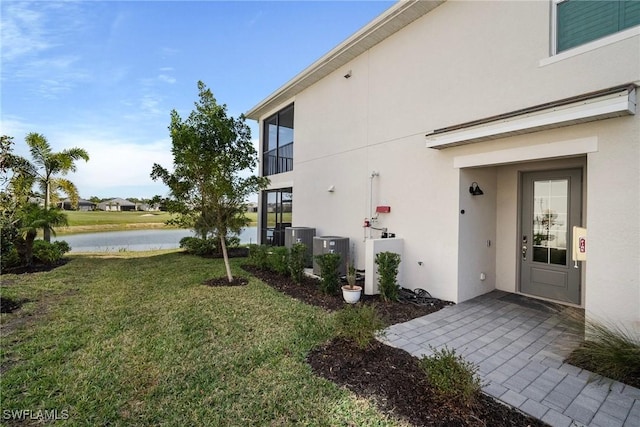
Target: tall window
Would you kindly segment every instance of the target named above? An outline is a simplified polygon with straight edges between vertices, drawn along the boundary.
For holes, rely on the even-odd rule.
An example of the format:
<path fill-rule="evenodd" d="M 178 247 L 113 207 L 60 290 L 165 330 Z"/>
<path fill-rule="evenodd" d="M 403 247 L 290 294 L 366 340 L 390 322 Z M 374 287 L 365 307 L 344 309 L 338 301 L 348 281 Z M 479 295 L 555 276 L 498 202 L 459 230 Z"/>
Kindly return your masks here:
<path fill-rule="evenodd" d="M 274 246 L 284 246 L 284 236 L 285 228 L 292 226 L 292 188 L 281 189 L 264 191 L 262 199 L 262 218 L 261 243 Z"/>
<path fill-rule="evenodd" d="M 591 0 L 569 0 L 561 1 L 556 0 L 556 5 L 556 52 L 560 52 L 624 30 L 640 24 L 640 0 L 609 0 L 605 1 Z"/>
<path fill-rule="evenodd" d="M 292 104 L 285 108 L 264 121 L 263 140 L 263 176 L 276 174 L 293 170 L 293 153 L 294 131 L 294 105 Z"/>

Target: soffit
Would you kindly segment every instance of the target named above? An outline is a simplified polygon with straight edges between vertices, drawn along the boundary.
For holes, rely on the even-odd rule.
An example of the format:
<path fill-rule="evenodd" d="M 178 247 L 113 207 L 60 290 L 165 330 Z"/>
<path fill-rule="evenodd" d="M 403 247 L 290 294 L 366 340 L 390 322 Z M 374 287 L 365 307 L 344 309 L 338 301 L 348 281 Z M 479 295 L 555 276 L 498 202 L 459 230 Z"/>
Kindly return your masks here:
<path fill-rule="evenodd" d="M 246 113 L 247 118 L 257 120 L 278 106 L 346 64 L 393 34 L 429 12 L 447 0 L 401 0 L 396 4 L 339 45 L 323 56 Z"/>

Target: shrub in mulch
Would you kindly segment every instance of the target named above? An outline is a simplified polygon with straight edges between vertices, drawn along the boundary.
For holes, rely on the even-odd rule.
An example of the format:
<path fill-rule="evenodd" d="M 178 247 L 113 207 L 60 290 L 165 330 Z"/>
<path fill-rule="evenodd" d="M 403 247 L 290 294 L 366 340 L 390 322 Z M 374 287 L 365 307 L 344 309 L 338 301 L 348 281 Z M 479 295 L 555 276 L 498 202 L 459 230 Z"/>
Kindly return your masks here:
<path fill-rule="evenodd" d="M 246 286 L 250 281 L 244 277 L 234 277 L 233 281 L 229 282 L 228 278 L 226 277 L 221 277 L 209 279 L 205 280 L 202 284 L 206 286 L 215 287 Z"/>
<path fill-rule="evenodd" d="M 249 249 L 245 247 L 230 247 L 227 249 L 228 257 L 231 258 L 244 258 L 248 256 Z M 216 253 L 200 254 L 195 254 L 203 258 L 219 259 L 223 258 L 222 252 L 214 252 Z M 184 250 L 183 254 L 193 255 L 188 252 Z"/>
<path fill-rule="evenodd" d="M 341 293 L 333 294 L 325 294 L 319 290 L 319 280 L 306 276 L 302 277 L 301 283 L 297 283 L 290 278 L 271 271 L 259 269 L 251 265 L 243 265 L 242 268 L 272 287 L 300 301 L 332 311 L 341 309 L 348 305 L 344 300 Z M 409 303 L 401 303 L 382 300 L 379 295 L 366 295 L 362 294 L 361 300 L 363 304 L 375 304 L 386 326 L 403 322 L 435 312 L 452 303 L 445 301 L 435 300 L 432 305 L 417 305 Z"/>
<path fill-rule="evenodd" d="M 424 372 L 419 365 L 419 360 L 403 350 L 388 346 L 376 341 L 363 350 L 351 342 L 337 338 L 320 347 L 313 349 L 306 358 L 315 373 L 320 376 L 347 388 L 359 396 L 371 399 L 382 409 L 417 426 L 445 426 L 449 427 L 476 426 L 507 427 L 519 426 L 542 427 L 546 424 L 507 406 L 481 393 L 471 406 L 461 405 L 457 399 L 447 399 L 440 394 L 430 385 Z"/>
<path fill-rule="evenodd" d="M 426 375 L 420 366 L 420 360 L 403 350 L 391 347 L 376 341 L 359 348 L 353 341 L 342 338 L 336 338 L 310 351 L 306 360 L 317 375 L 343 386 L 360 396 L 370 399 L 375 402 L 381 410 L 391 413 L 417 426 L 433 426 L 454 427 L 475 426 L 508 427 L 518 426 L 542 427 L 546 424 L 505 405 L 492 398 L 481 393 L 471 406 L 461 405 L 458 399 L 448 398 L 439 393 L 430 385 Z M 341 294 L 329 295 L 320 292 L 318 280 L 305 276 L 300 284 L 285 276 L 243 264 L 243 268 L 270 286 L 298 300 L 333 311 L 350 306 L 344 302 Z M 409 303 L 385 302 L 378 296 L 363 295 L 361 305 L 374 305 L 386 325 L 404 322 L 437 311 L 452 303 L 435 299 L 432 304 L 421 306 Z"/>

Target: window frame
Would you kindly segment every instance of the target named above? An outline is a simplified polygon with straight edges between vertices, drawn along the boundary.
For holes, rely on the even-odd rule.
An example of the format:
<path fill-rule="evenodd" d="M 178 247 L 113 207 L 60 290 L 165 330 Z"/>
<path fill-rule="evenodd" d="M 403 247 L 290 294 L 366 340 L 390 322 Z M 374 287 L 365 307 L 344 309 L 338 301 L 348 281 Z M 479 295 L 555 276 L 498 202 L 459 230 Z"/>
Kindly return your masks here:
<path fill-rule="evenodd" d="M 281 146 L 280 141 L 281 134 L 280 129 L 281 116 L 291 110 L 292 118 L 292 125 L 291 129 L 293 134 L 295 131 L 295 108 L 294 103 L 290 103 L 273 114 L 265 118 L 262 122 L 261 176 L 269 176 L 289 172 L 293 170 L 293 146 L 295 138 L 294 135 L 291 142 Z M 275 138 L 276 136 L 275 148 L 268 149 L 273 143 L 270 137 L 269 124 L 275 117 Z M 270 170 L 270 166 L 271 162 L 265 160 L 269 152 L 275 152 L 275 171 Z M 281 157 L 281 149 L 287 145 L 291 145 L 291 157 Z M 281 159 L 290 159 L 290 166 L 281 168 Z"/>
<path fill-rule="evenodd" d="M 574 56 L 629 38 L 640 35 L 640 26 L 636 25 L 607 35 L 573 47 L 558 52 L 558 5 L 571 0 L 551 0 L 551 28 L 550 47 L 551 57 L 547 61 L 543 60 L 540 64 L 542 66 L 555 62 L 559 60 Z"/>
<path fill-rule="evenodd" d="M 284 246 L 284 236 L 285 228 L 291 226 L 292 222 L 285 222 L 285 213 L 290 213 L 292 216 L 293 206 L 293 187 L 278 188 L 263 190 L 261 196 L 260 219 L 261 224 L 260 231 L 260 240 L 261 244 L 273 246 Z M 276 195 L 275 210 L 275 222 L 270 228 L 268 219 L 269 197 L 272 193 Z M 285 201 L 290 205 L 288 210 L 283 209 L 285 205 L 283 195 L 288 193 L 291 198 Z M 271 236 L 268 235 L 271 231 Z"/>

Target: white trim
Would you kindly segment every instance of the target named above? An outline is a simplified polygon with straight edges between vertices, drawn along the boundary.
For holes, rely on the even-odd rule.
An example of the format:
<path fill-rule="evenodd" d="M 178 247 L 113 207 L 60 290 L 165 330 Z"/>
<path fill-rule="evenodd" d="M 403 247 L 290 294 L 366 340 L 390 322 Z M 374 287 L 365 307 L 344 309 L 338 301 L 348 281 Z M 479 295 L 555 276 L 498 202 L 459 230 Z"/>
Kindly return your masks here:
<path fill-rule="evenodd" d="M 551 20 L 550 23 L 551 30 L 550 35 L 551 33 L 550 42 L 551 42 L 550 49 L 551 57 L 557 54 L 557 14 L 558 4 L 562 3 L 567 0 L 552 0 L 550 8 L 551 8 L 550 15 Z"/>
<path fill-rule="evenodd" d="M 593 50 L 633 37 L 640 36 L 640 26 L 633 27 L 604 37 L 556 54 L 556 36 L 555 13 L 554 14 L 554 21 L 552 25 L 552 49 L 553 55 L 547 58 L 541 59 L 539 62 L 539 67 L 543 67 Z"/>
<path fill-rule="evenodd" d="M 270 184 L 262 191 L 269 191 L 281 189 L 286 188 L 293 188 L 293 181 L 278 181 L 276 182 L 270 182 Z M 267 176 L 267 178 L 274 176 L 275 175 L 269 175 L 271 176 Z"/>
<path fill-rule="evenodd" d="M 536 131 L 612 117 L 635 114 L 635 89 L 629 90 L 625 88 L 619 92 L 546 109 L 477 125 L 457 130 L 435 134 L 429 134 L 426 138 L 426 148 L 441 148 L 486 140 L 495 139 L 517 134 L 531 133 Z"/>
<path fill-rule="evenodd" d="M 585 138 L 521 147 L 493 151 L 471 155 L 459 156 L 454 157 L 453 162 L 454 168 L 461 168 L 498 165 L 528 161 L 581 155 L 598 151 L 598 138 L 595 136 Z"/>

